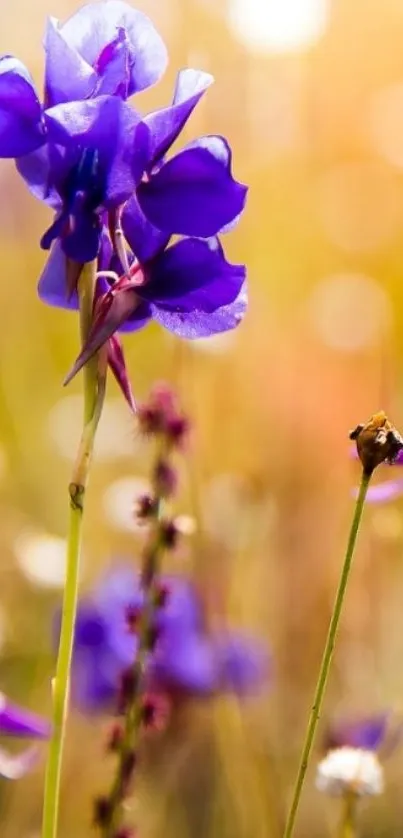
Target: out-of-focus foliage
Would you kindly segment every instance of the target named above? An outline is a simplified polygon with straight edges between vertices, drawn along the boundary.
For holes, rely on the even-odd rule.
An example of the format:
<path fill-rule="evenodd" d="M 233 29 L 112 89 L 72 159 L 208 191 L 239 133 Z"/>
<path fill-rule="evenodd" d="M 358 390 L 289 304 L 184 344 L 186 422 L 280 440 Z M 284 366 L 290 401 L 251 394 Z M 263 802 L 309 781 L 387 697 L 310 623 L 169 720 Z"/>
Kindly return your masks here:
<path fill-rule="evenodd" d="M 403 429 L 403 247 L 403 9 L 399 0 L 334 0 L 326 4 L 297 0 L 245 3 L 244 22 L 238 26 L 241 3 L 204 0 L 142 0 L 136 4 L 151 16 L 168 43 L 172 65 L 161 85 L 138 98 L 147 110 L 168 101 L 177 65 L 197 66 L 214 73 L 217 82 L 185 131 L 187 136 L 219 131 L 232 139 L 239 178 L 250 185 L 249 208 L 238 230 L 229 237 L 229 258 L 248 263 L 250 282 L 250 313 L 238 331 L 204 343 L 180 344 L 154 326 L 125 341 L 135 394 L 142 398 L 156 378 L 175 383 L 196 424 L 191 453 L 183 468 L 183 488 L 178 511 L 196 517 L 199 527 L 166 570 L 193 572 L 212 611 L 264 638 L 274 654 L 273 682 L 268 692 L 239 706 L 232 698 L 186 708 L 164 737 L 153 739 L 146 751 L 135 805 L 142 835 L 182 838 L 278 838 L 297 761 L 348 526 L 358 465 L 349 458 L 348 430 L 380 407 Z M 36 281 L 45 259 L 37 244 L 47 213 L 23 188 L 10 162 L 0 161 L 0 307 L 0 514 L 1 518 L 0 655 L 1 690 L 38 712 L 49 712 L 53 655 L 50 638 L 54 607 L 59 604 L 66 519 L 66 488 L 78 434 L 80 381 L 63 390 L 61 382 L 77 352 L 77 321 L 72 314 L 44 307 L 36 298 Z M 403 695 L 403 501 L 366 509 L 324 714 L 370 712 L 399 704 Z M 91 481 L 82 578 L 85 591 L 115 556 L 137 560 L 141 534 L 132 530 L 132 498 L 147 476 L 148 455 L 112 382 Z M 62 803 L 62 838 L 88 836 L 91 796 L 103 786 L 112 766 L 104 755 L 105 721 L 73 716 L 69 723 Z M 15 52 L 41 79 L 41 40 L 45 15 L 66 16 L 80 6 L 73 0 L 3 1 L 0 16 L 0 52 Z M 17 784 L 0 781 L 1 838 L 38 838 L 43 778 L 41 768 Z M 386 767 L 386 793 L 362 813 L 373 837 L 397 834 L 403 817 L 400 789 L 403 754 L 397 751 Z M 338 812 L 314 790 L 312 765 L 301 809 L 298 835 L 320 838 L 332 827 Z M 319 17 L 328 5 L 328 18 L 313 26 L 314 43 L 307 43 L 303 4 Z M 288 19 L 274 11 L 287 6 Z"/>

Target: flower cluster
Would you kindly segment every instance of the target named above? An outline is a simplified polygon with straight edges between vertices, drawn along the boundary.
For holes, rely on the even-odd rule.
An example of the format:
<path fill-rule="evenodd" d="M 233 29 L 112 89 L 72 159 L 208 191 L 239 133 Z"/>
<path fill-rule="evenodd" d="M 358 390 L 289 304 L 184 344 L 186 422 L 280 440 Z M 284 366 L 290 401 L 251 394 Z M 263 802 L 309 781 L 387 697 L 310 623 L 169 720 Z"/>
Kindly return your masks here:
<path fill-rule="evenodd" d="M 170 157 L 168 153 L 198 102 L 213 81 L 212 75 L 193 69 L 182 69 L 178 74 L 171 105 L 142 116 L 126 99 L 156 82 L 165 70 L 167 55 L 164 44 L 147 17 L 120 0 L 105 0 L 85 5 L 64 24 L 50 17 L 45 34 L 45 79 L 42 103 L 27 68 L 11 55 L 0 58 L 0 157 L 11 157 L 32 193 L 55 211 L 55 219 L 42 237 L 41 246 L 52 250 L 39 282 L 39 296 L 48 304 L 77 309 L 77 283 L 83 264 L 97 258 L 98 278 L 93 329 L 72 374 L 119 330 L 136 331 L 153 319 L 172 332 L 186 338 L 202 337 L 236 327 L 245 311 L 245 267 L 228 263 L 218 236 L 237 221 L 244 208 L 247 189 L 231 176 L 231 149 L 223 136 L 201 136 Z M 109 358 L 116 374 L 119 370 L 116 342 L 108 343 Z M 170 244 L 172 235 L 181 237 Z"/>
<path fill-rule="evenodd" d="M 206 628 L 201 597 L 190 581 L 182 577 L 162 575 L 159 588 L 165 592 L 164 602 L 158 609 L 154 628 L 158 638 L 152 654 L 147 676 L 147 688 L 152 694 L 168 700 L 173 706 L 181 699 L 204 698 L 223 692 L 246 694 L 262 684 L 267 674 L 267 654 L 259 643 L 237 631 L 224 630 L 211 633 Z M 140 575 L 128 565 L 122 564 L 107 574 L 90 596 L 80 602 L 76 627 L 72 679 L 72 695 L 77 707 L 88 712 L 110 712 L 115 711 L 122 683 L 122 675 L 135 661 L 138 639 L 130 628 L 141 611 L 144 597 Z"/>

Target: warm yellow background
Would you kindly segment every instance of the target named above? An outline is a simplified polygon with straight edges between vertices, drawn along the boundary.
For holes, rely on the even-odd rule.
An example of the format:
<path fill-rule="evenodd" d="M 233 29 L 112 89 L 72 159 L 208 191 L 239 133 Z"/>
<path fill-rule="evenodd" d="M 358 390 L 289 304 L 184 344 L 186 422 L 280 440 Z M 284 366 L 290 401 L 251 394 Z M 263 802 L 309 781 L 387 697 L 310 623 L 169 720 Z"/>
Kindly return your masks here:
<path fill-rule="evenodd" d="M 248 263 L 251 311 L 237 334 L 207 346 L 180 345 L 157 327 L 124 339 L 135 391 L 141 399 L 155 379 L 167 378 L 177 385 L 196 426 L 178 509 L 203 521 L 203 532 L 181 549 L 170 567 L 194 570 L 213 613 L 264 637 L 273 651 L 272 688 L 240 708 L 232 699 L 189 709 L 162 741 L 155 739 L 148 750 L 134 808 L 143 838 L 278 838 L 295 769 L 351 514 L 351 491 L 359 471 L 349 458 L 348 430 L 383 406 L 402 430 L 403 305 L 403 3 L 399 0 L 334 0 L 325 34 L 316 44 L 291 51 L 256 50 L 230 30 L 225 0 L 143 0 L 137 5 L 149 13 L 166 39 L 172 60 L 162 84 L 138 98 L 136 105 L 149 109 L 167 103 L 177 69 L 188 64 L 211 71 L 217 79 L 186 129 L 186 137 L 221 131 L 234 145 L 234 174 L 251 186 L 248 208 L 238 230 L 226 240 L 230 258 Z M 0 687 L 18 701 L 49 714 L 52 665 L 50 631 L 53 609 L 60 600 L 60 586 L 48 584 L 53 572 L 57 583 L 58 538 L 65 537 L 67 481 L 76 438 L 78 379 L 64 392 L 60 384 L 77 351 L 77 323 L 73 314 L 44 307 L 36 298 L 36 282 L 45 258 L 37 243 L 51 216 L 25 190 L 10 161 L 0 161 L 0 523 Z M 342 623 L 324 716 L 400 707 L 403 699 L 403 500 L 367 510 Z M 139 445 L 136 430 L 111 381 L 110 402 L 93 471 L 86 529 L 82 584 L 86 589 L 115 555 L 137 561 L 141 541 L 115 519 L 132 502 L 132 482 L 122 494 L 120 479 L 147 476 L 148 453 Z M 103 756 L 106 723 L 73 717 L 69 729 L 63 791 L 61 838 L 83 838 L 89 834 L 90 796 L 103 789 L 112 764 Z M 43 63 L 40 42 L 47 13 L 62 19 L 80 5 L 70 0 L 0 0 L 0 51 L 18 54 L 40 85 Z M 43 774 L 41 769 L 18 784 L 0 783 L 0 838 L 38 838 Z M 386 765 L 387 795 L 363 807 L 363 837 L 400 838 L 403 824 L 402 783 L 403 753 L 398 751 Z M 313 767 L 309 773 L 298 826 L 300 838 L 320 838 L 334 833 L 339 808 L 315 792 Z M 35 535 L 44 539 L 39 558 L 41 583 L 26 575 Z M 309 0 L 266 0 L 267 6 L 285 3 L 291 17 Z"/>

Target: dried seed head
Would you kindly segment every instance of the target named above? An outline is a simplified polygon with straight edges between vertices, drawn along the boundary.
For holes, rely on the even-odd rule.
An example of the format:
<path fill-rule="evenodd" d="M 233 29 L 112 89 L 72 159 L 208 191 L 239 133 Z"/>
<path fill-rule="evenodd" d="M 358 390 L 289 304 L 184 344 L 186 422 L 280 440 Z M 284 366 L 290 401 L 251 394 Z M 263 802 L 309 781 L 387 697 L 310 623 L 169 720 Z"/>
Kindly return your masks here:
<path fill-rule="evenodd" d="M 356 441 L 358 455 L 365 473 L 370 475 L 378 465 L 384 462 L 392 463 L 403 448 L 403 439 L 394 426 L 392 425 L 384 412 L 380 411 L 372 416 L 370 420 L 365 424 L 358 425 L 354 430 L 350 432 L 350 438 Z"/>
<path fill-rule="evenodd" d="M 155 487 L 156 495 L 165 499 L 170 498 L 174 495 L 177 488 L 178 479 L 176 470 L 170 464 L 166 459 L 159 459 L 154 467 L 153 474 L 153 483 Z"/>
<path fill-rule="evenodd" d="M 137 687 L 137 676 L 133 668 L 128 667 L 121 673 L 120 686 L 118 696 L 117 709 L 119 714 L 124 714 L 126 711 L 128 706 L 132 703 Z"/>
<path fill-rule="evenodd" d="M 136 634 L 138 630 L 141 617 L 142 610 L 140 606 L 136 604 L 131 604 L 127 606 L 125 613 L 125 618 L 128 631 L 132 634 Z"/>
<path fill-rule="evenodd" d="M 142 708 L 142 721 L 144 728 L 148 730 L 161 731 L 166 727 L 168 720 L 170 707 L 167 699 L 163 695 L 146 694 L 143 699 Z"/>
<path fill-rule="evenodd" d="M 95 799 L 94 804 L 93 817 L 94 825 L 101 828 L 106 827 L 110 824 L 110 821 L 112 813 L 112 809 L 110 801 L 107 797 L 100 796 Z"/>
<path fill-rule="evenodd" d="M 174 519 L 167 519 L 160 521 L 159 530 L 159 536 L 162 546 L 168 550 L 173 549 L 177 546 L 178 540 L 180 533 L 178 528 Z"/>
<path fill-rule="evenodd" d="M 123 740 L 123 728 L 121 724 L 115 723 L 110 729 L 108 734 L 107 745 L 107 750 L 114 753 L 119 751 Z"/>
<path fill-rule="evenodd" d="M 121 780 L 123 785 L 127 785 L 130 781 L 134 772 L 137 760 L 136 755 L 134 751 L 129 751 L 124 757 L 122 761 L 121 768 Z"/>
<path fill-rule="evenodd" d="M 134 508 L 135 516 L 139 524 L 140 523 L 144 523 L 148 521 L 155 515 L 157 507 L 155 499 L 149 494 L 145 494 L 140 496 L 136 499 Z"/>
<path fill-rule="evenodd" d="M 179 449 L 184 447 L 188 438 L 190 429 L 190 422 L 186 416 L 179 414 L 172 417 L 167 424 L 166 431 L 167 440 L 173 447 Z"/>

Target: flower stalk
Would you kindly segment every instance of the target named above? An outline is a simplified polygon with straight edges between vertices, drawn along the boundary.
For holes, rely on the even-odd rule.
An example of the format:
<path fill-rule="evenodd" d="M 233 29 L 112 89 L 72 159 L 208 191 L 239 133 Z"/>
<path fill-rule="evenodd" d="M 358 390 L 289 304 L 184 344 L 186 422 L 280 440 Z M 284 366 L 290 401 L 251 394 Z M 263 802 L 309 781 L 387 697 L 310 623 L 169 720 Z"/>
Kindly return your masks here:
<path fill-rule="evenodd" d="M 358 533 L 367 492 L 372 473 L 364 468 L 350 531 L 344 560 L 329 627 L 310 714 L 299 766 L 293 791 L 291 804 L 284 832 L 284 838 L 291 838 L 294 828 L 303 786 L 320 714 L 331 663 L 338 628 Z"/>
<path fill-rule="evenodd" d="M 137 504 L 137 515 L 140 521 L 148 524 L 148 534 L 143 553 L 141 573 L 141 584 L 143 592 L 143 603 L 133 625 L 137 640 L 135 660 L 129 670 L 123 673 L 119 709 L 124 717 L 121 730 L 113 749 L 117 752 L 117 764 L 114 778 L 108 795 L 96 800 L 94 818 L 103 838 L 119 838 L 122 825 L 122 805 L 127 794 L 138 759 L 139 738 L 143 728 L 152 722 L 155 712 L 152 700 L 147 702 L 149 661 L 158 640 L 158 610 L 164 606 L 165 592 L 159 583 L 163 554 L 176 546 L 178 534 L 175 520 L 164 515 L 166 502 L 175 494 L 177 483 L 176 469 L 171 463 L 171 455 L 175 449 L 181 446 L 188 429 L 187 420 L 178 412 L 173 394 L 167 388 L 156 388 L 147 403 L 139 409 L 140 428 L 143 434 L 154 437 L 156 446 L 151 478 L 152 494 L 141 497 Z"/>
<path fill-rule="evenodd" d="M 342 812 L 338 834 L 338 838 L 355 838 L 356 834 L 355 823 L 356 812 L 358 799 L 356 793 L 347 791 L 343 796 L 342 803 Z"/>
<path fill-rule="evenodd" d="M 77 604 L 80 558 L 85 497 L 96 432 L 102 410 L 105 392 L 106 378 L 106 365 L 104 357 L 96 356 L 85 366 L 83 377 L 84 403 L 83 429 L 71 481 L 68 488 L 69 498 L 69 515 L 67 549 L 66 576 L 64 592 L 60 638 L 56 672 L 53 682 L 53 728 L 46 771 L 42 831 L 42 838 L 57 838 L 61 773 L 68 706 L 70 674 Z M 78 285 L 78 290 L 80 305 L 80 321 L 81 343 L 85 342 L 91 326 L 96 277 L 96 262 L 84 264 Z"/>
<path fill-rule="evenodd" d="M 141 612 L 138 630 L 138 649 L 130 681 L 129 689 L 131 693 L 126 712 L 122 738 L 118 750 L 118 763 L 110 791 L 106 801 L 104 822 L 100 824 L 102 838 L 116 838 L 122 815 L 121 809 L 127 786 L 135 766 L 139 734 L 144 720 L 143 703 L 148 658 L 151 651 L 150 642 L 156 612 L 158 608 L 158 595 L 157 580 L 165 545 L 160 536 L 160 525 L 163 506 L 162 499 L 158 498 L 156 502 L 150 538 L 150 549 L 145 551 L 145 559 L 142 576 L 142 582 L 144 594 L 144 605 Z"/>

